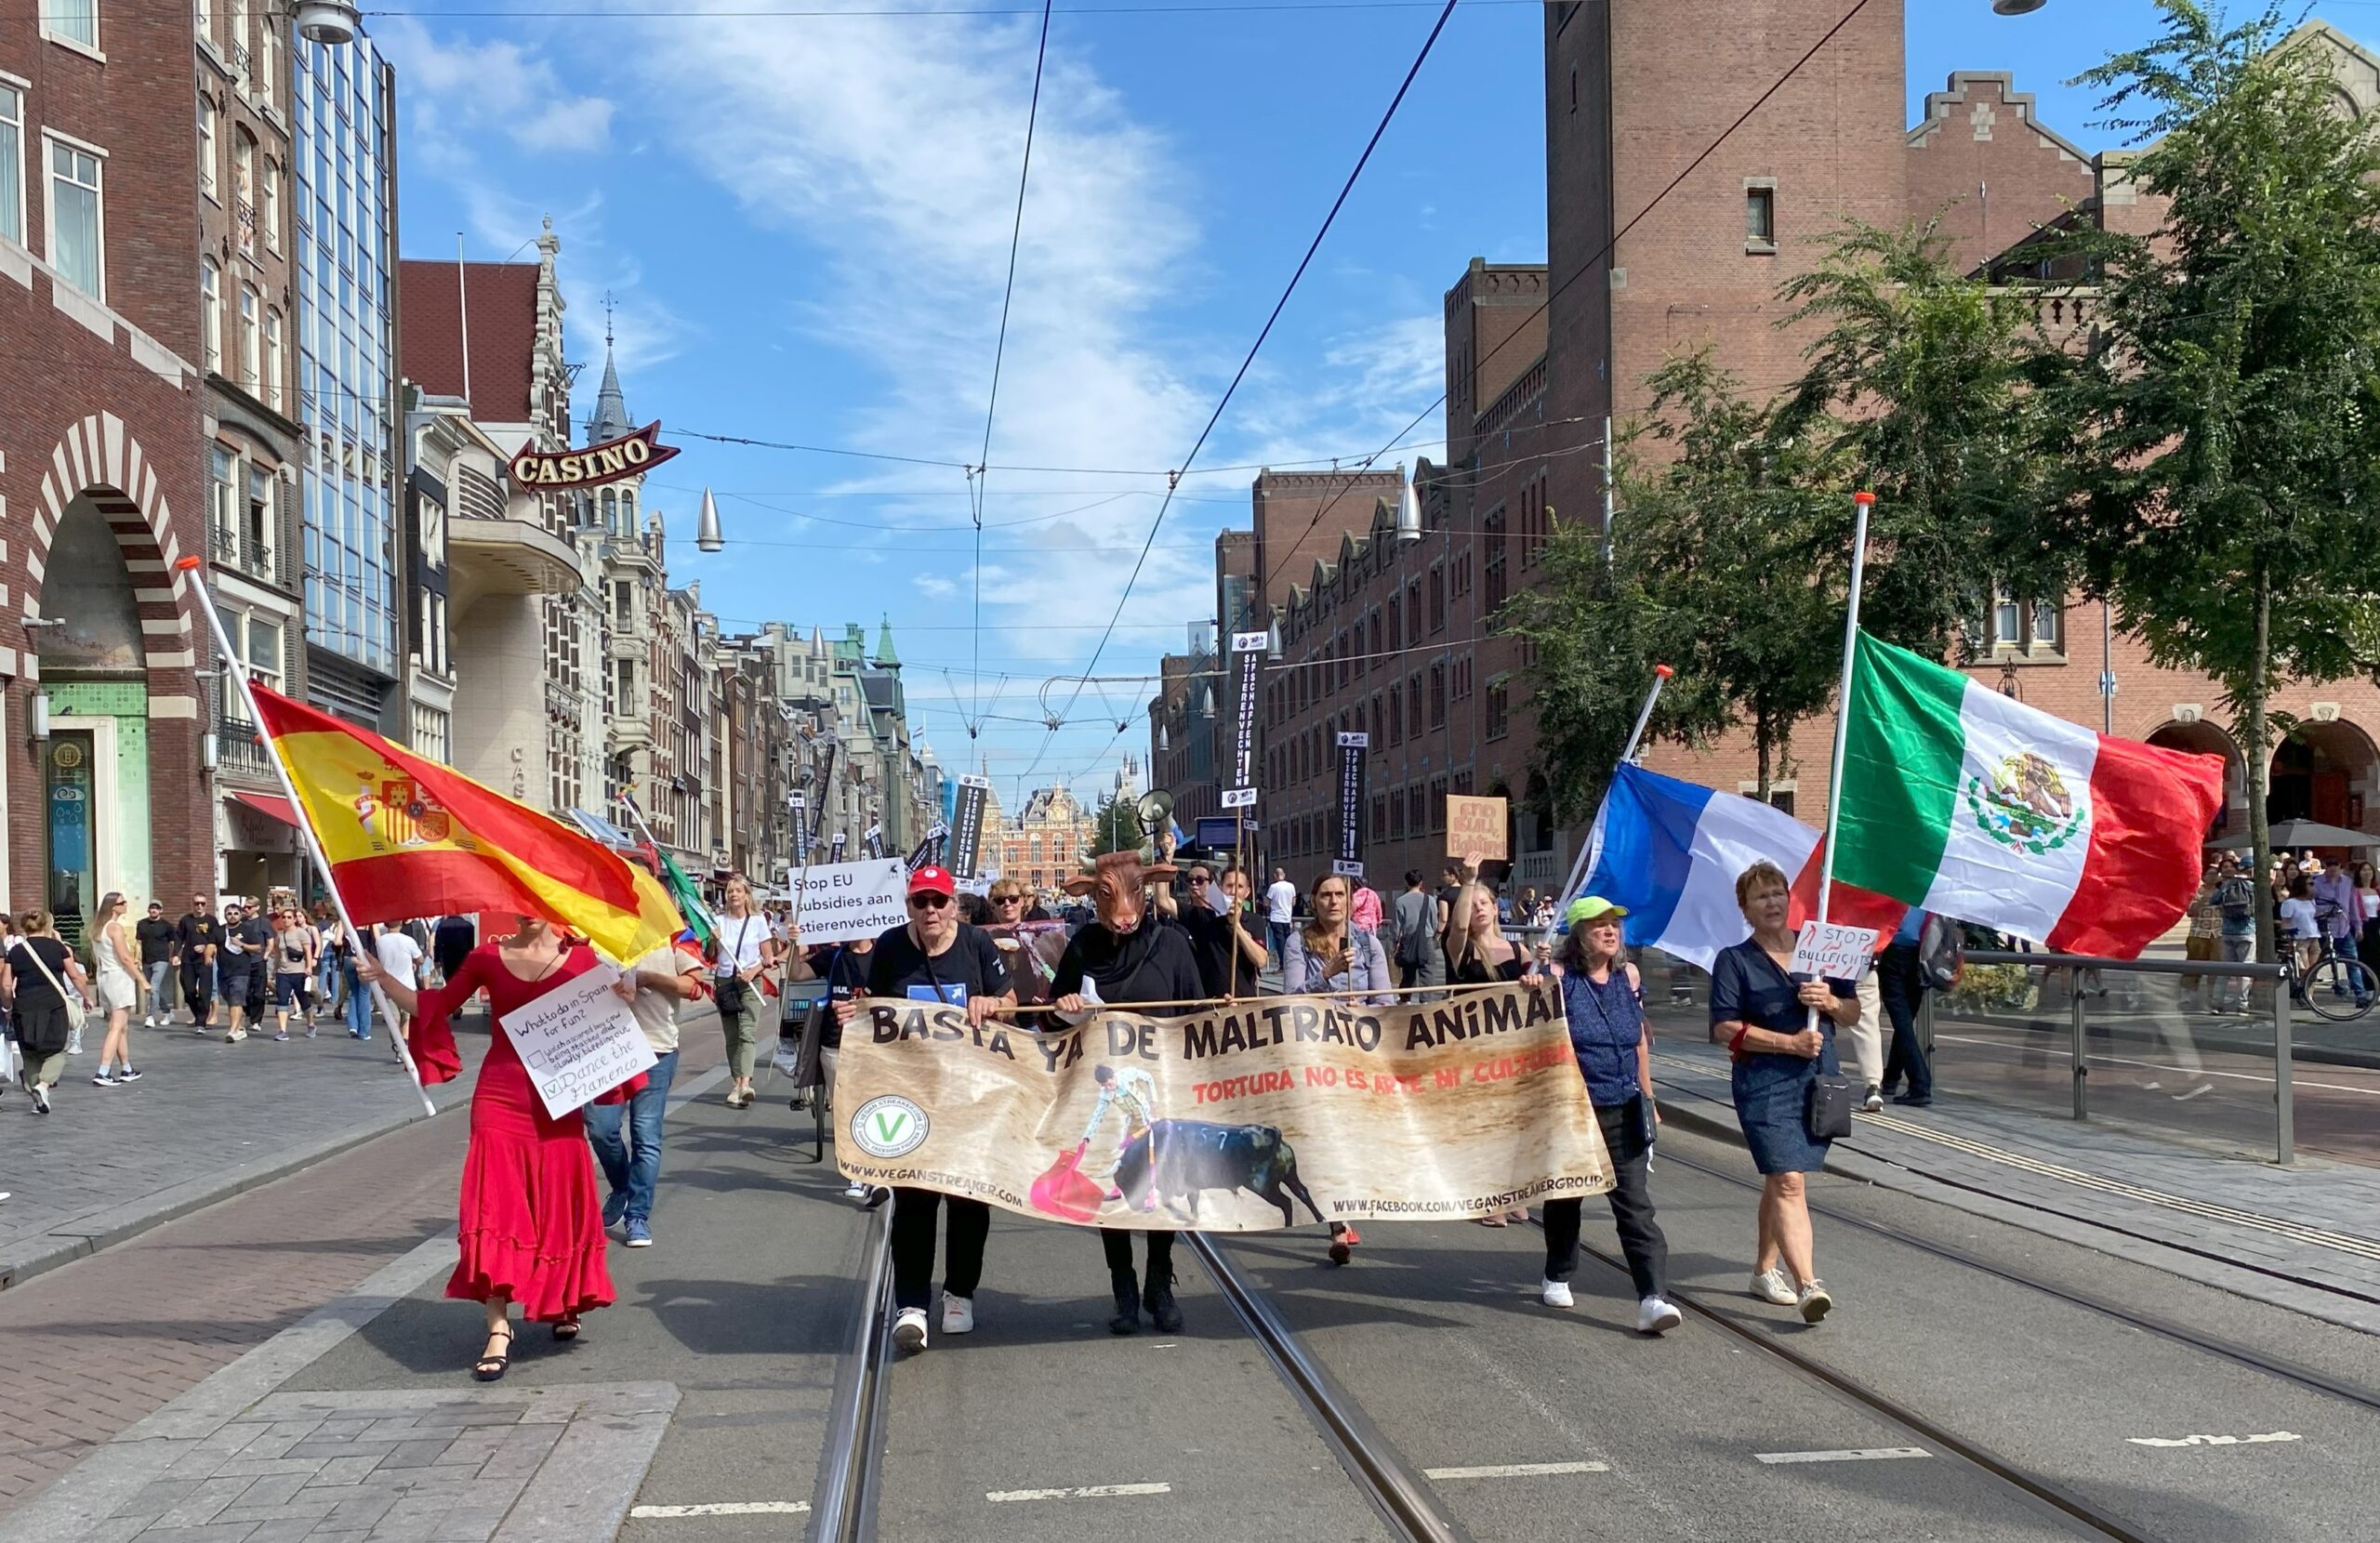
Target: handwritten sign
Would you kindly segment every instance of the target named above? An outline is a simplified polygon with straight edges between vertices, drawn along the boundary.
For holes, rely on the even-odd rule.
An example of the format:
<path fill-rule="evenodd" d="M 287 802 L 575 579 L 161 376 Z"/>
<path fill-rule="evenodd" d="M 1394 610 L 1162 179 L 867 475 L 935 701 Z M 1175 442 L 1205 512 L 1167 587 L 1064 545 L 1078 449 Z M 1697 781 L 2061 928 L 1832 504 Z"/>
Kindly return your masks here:
<path fill-rule="evenodd" d="M 1836 923 L 1822 924 L 1813 921 L 1801 928 L 1790 969 L 1798 980 L 1820 979 L 1856 982 L 1865 974 L 1874 951 L 1879 934 L 1875 930 Z"/>
<path fill-rule="evenodd" d="M 907 865 L 896 857 L 869 861 L 813 865 L 797 877 L 797 912 L 803 943 L 831 943 L 875 937 L 906 922 Z"/>
<path fill-rule="evenodd" d="M 558 1119 L 656 1063 L 656 1056 L 627 1004 L 610 990 L 619 972 L 601 964 L 499 1021 L 529 1073 L 549 1117 Z"/>
<path fill-rule="evenodd" d="M 1483 861 L 1508 861 L 1507 821 L 1508 801 L 1505 798 L 1450 795 L 1447 799 L 1447 850 L 1449 859 L 1462 860 L 1475 855 Z"/>

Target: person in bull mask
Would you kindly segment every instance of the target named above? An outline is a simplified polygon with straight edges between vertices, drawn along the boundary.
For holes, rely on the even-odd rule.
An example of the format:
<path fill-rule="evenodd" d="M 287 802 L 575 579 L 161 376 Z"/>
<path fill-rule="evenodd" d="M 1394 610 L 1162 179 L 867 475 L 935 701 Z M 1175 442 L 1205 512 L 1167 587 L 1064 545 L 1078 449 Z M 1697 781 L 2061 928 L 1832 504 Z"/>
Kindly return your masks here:
<path fill-rule="evenodd" d="M 1193 1004 L 1206 996 L 1186 936 L 1180 930 L 1163 924 L 1144 904 L 1144 886 L 1152 880 L 1170 882 L 1175 875 L 1170 863 L 1147 867 L 1138 852 L 1122 851 L 1099 857 L 1090 874 L 1068 882 L 1068 893 L 1091 895 L 1096 917 L 1073 936 L 1053 974 L 1051 1005 L 1065 1022 L 1081 1024 L 1102 1005 Z M 1101 1228 L 1116 1309 L 1108 1327 L 1117 1336 L 1137 1333 L 1144 1306 L 1159 1334 L 1179 1334 L 1183 1321 L 1172 1289 L 1174 1231 L 1147 1230 L 1145 1286 L 1135 1274 L 1130 1231 Z M 1171 1016 L 1189 1009 L 1184 1005 L 1151 1009 L 1152 1015 Z"/>

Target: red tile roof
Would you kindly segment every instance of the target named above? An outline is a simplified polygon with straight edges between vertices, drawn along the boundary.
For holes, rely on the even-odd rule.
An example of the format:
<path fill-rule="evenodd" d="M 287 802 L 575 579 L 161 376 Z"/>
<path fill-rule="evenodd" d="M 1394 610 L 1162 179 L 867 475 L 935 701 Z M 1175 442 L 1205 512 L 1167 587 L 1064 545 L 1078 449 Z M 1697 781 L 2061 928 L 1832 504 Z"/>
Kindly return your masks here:
<path fill-rule="evenodd" d="M 464 396 L 462 297 L 468 284 L 470 403 L 474 418 L 484 423 L 528 422 L 536 339 L 538 263 L 460 263 L 430 259 L 403 259 L 400 263 L 400 373 L 430 394 Z"/>

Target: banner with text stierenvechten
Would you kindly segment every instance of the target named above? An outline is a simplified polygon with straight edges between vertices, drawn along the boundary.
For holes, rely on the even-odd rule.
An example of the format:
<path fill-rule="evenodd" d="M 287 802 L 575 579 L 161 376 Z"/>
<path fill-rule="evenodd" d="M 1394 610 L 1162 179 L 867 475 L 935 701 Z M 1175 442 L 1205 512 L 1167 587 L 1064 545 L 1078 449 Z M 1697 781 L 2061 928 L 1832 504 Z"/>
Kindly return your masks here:
<path fill-rule="evenodd" d="M 1468 1219 L 1549 1199 L 1599 1194 L 1612 1187 L 1609 1162 L 1553 989 L 1503 984 L 1384 1009 L 1314 996 L 1212 1002 L 1174 1018 L 1104 1008 L 1083 1025 L 1038 1035 L 997 1018 L 972 1028 L 963 1007 L 870 998 L 846 1031 L 838 1078 L 838 1165 L 856 1181 L 941 1190 L 1048 1220 L 1116 1228 L 1257 1231 L 1337 1220 Z"/>

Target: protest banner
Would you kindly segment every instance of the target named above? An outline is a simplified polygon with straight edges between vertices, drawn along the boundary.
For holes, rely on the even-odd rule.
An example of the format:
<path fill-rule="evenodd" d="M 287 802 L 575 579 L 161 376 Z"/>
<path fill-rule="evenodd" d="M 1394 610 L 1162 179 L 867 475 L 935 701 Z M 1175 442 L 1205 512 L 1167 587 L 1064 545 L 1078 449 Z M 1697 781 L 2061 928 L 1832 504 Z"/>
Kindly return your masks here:
<path fill-rule="evenodd" d="M 837 1099 L 844 1125 L 836 1150 L 842 1173 L 857 1181 L 938 1189 L 1044 1219 L 1133 1229 L 1265 1230 L 1337 1220 L 1449 1220 L 1488 1216 L 1540 1201 L 1600 1194 L 1612 1187 L 1609 1163 L 1554 991 L 1504 984 L 1385 1009 L 1314 996 L 1203 1004 L 1176 1018 L 1108 1008 L 1081 1026 L 1036 1035 L 995 1018 L 973 1029 L 963 1009 L 870 998 L 844 1035 Z"/>
<path fill-rule="evenodd" d="M 871 939 L 907 921 L 906 903 L 907 867 L 900 859 L 888 859 L 836 864 L 815 864 L 794 875 L 803 944 Z"/>
<path fill-rule="evenodd" d="M 880 825 L 872 824 L 864 832 L 862 839 L 862 851 L 865 857 L 870 860 L 882 859 L 885 855 L 883 835 Z"/>
<path fill-rule="evenodd" d="M 1507 832 L 1507 799 L 1503 798 L 1451 795 L 1447 798 L 1447 854 L 1452 860 L 1506 861 L 1510 857 Z"/>
<path fill-rule="evenodd" d="M 1811 921 L 1800 928 L 1790 969 L 1795 977 L 1804 980 L 1826 979 L 1856 982 L 1867 972 L 1879 935 L 1876 930 L 1848 924 Z"/>
<path fill-rule="evenodd" d="M 959 778 L 950 828 L 949 868 L 957 878 L 977 877 L 981 869 L 985 814 L 993 786 L 989 777 L 968 773 Z"/>
<path fill-rule="evenodd" d="M 1335 737 L 1340 755 L 1336 847 L 1332 873 L 1356 881 L 1365 877 L 1364 854 L 1365 829 L 1365 778 L 1368 733 L 1356 732 L 1340 732 Z"/>
<path fill-rule="evenodd" d="M 656 1056 L 627 1004 L 610 989 L 619 974 L 609 966 L 600 964 L 497 1021 L 514 1046 L 550 1118 L 558 1119 L 656 1063 Z"/>
<path fill-rule="evenodd" d="M 1254 765 L 1256 724 L 1262 663 L 1271 641 L 1269 632 L 1232 633 L 1231 645 L 1238 663 L 1236 703 L 1231 784 L 1221 791 L 1218 807 L 1233 809 L 1253 808 L 1256 801 Z"/>

